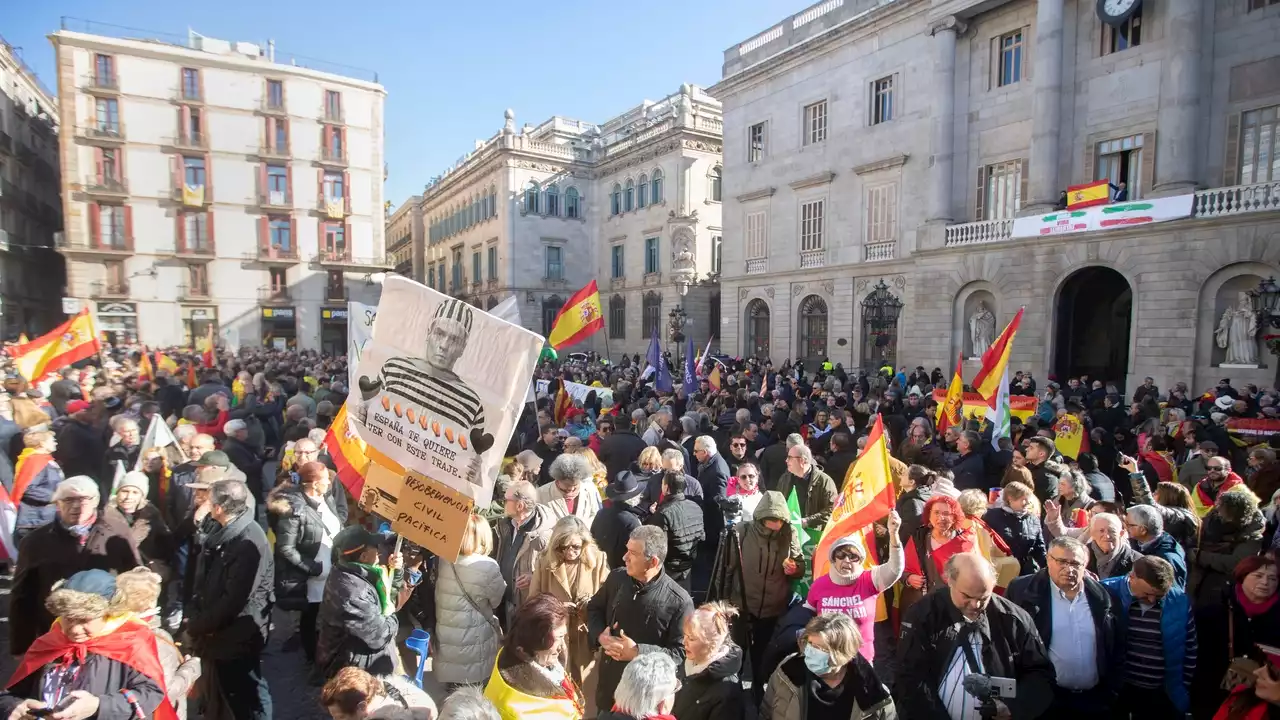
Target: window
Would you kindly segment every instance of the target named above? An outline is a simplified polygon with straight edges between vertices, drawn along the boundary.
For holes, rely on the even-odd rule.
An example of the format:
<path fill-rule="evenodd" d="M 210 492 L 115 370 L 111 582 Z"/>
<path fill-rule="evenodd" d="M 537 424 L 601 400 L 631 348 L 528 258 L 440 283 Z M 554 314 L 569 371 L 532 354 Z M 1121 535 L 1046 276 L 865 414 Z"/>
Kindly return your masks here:
<path fill-rule="evenodd" d="M 562 248 L 557 246 L 547 246 L 545 252 L 546 278 L 549 280 L 563 280 Z"/>
<path fill-rule="evenodd" d="M 825 99 L 811 104 L 804 107 L 804 126 L 803 135 L 804 145 L 810 145 L 822 142 L 826 139 L 827 129 L 827 103 Z"/>
<path fill-rule="evenodd" d="M 871 97 L 871 113 L 870 124 L 875 125 L 887 122 L 893 119 L 894 113 L 893 103 L 894 75 L 872 81 L 870 93 Z"/>
<path fill-rule="evenodd" d="M 271 149 L 277 153 L 286 153 L 288 145 L 287 122 L 280 119 L 268 118 L 268 129 L 269 127 L 268 141 Z"/>
<path fill-rule="evenodd" d="M 664 201 L 663 192 L 663 177 L 661 169 L 655 169 L 652 174 L 651 187 L 651 204 L 660 204 Z"/>
<path fill-rule="evenodd" d="M 498 253 L 496 247 L 490 247 L 487 249 L 488 271 L 488 279 L 495 282 L 498 278 Z"/>
<path fill-rule="evenodd" d="M 324 253 L 331 256 L 338 257 L 345 257 L 347 249 L 345 242 L 345 226 L 340 223 L 324 223 L 322 229 L 324 240 Z"/>
<path fill-rule="evenodd" d="M 625 300 L 621 295 L 616 295 L 610 298 L 609 305 L 609 319 L 608 323 L 610 339 L 625 339 L 625 309 L 626 305 Z"/>
<path fill-rule="evenodd" d="M 332 128 L 329 134 L 329 153 L 331 158 L 340 159 L 344 157 L 343 146 L 343 132 Z"/>
<path fill-rule="evenodd" d="M 661 296 L 654 292 L 650 292 L 644 296 L 642 308 L 642 332 L 645 337 L 652 337 L 659 330 L 661 319 Z"/>
<path fill-rule="evenodd" d="M 207 226 L 208 214 L 204 212 L 190 212 L 183 215 L 184 248 L 189 252 L 206 252 L 211 249 L 211 245 Z"/>
<path fill-rule="evenodd" d="M 98 54 L 95 57 L 94 81 L 96 86 L 101 87 L 115 87 L 116 83 L 114 65 L 114 58 L 108 55 Z"/>
<path fill-rule="evenodd" d="M 565 217 L 575 219 L 581 217 L 580 202 L 579 194 L 576 188 L 571 187 L 566 191 L 565 198 Z"/>
<path fill-rule="evenodd" d="M 204 187 L 206 183 L 206 174 L 205 159 L 202 157 L 195 157 L 183 156 L 184 181 L 185 186 L 193 188 Z"/>
<path fill-rule="evenodd" d="M 267 165 L 266 170 L 266 185 L 264 189 L 268 196 L 268 200 L 273 204 L 282 204 L 287 200 L 289 187 L 287 167 L 279 165 Z"/>
<path fill-rule="evenodd" d="M 763 121 L 752 125 L 748 129 L 748 147 L 747 162 L 757 162 L 763 159 L 765 155 L 766 129 L 766 125 Z"/>
<path fill-rule="evenodd" d="M 1272 106 L 1243 113 L 1241 120 L 1239 175 L 1239 184 L 1252 184 L 1280 180 L 1280 116 L 1280 106 Z"/>
<path fill-rule="evenodd" d="M 620 214 L 621 200 L 621 185 L 616 183 L 614 184 L 611 196 L 611 217 Z"/>
<path fill-rule="evenodd" d="M 287 286 L 287 278 L 285 268 L 270 268 L 269 273 L 269 281 L 271 290 L 275 293 L 283 292 Z"/>
<path fill-rule="evenodd" d="M 327 90 L 325 93 L 325 120 L 333 122 L 342 122 L 342 114 L 341 93 L 337 91 Z"/>
<path fill-rule="evenodd" d="M 611 278 L 618 279 L 625 277 L 625 250 L 623 245 L 615 245 L 611 247 Z"/>
<path fill-rule="evenodd" d="M 559 217 L 560 213 L 560 197 L 557 185 L 551 184 L 546 189 L 543 196 L 544 204 L 544 211 L 547 216 Z"/>
<path fill-rule="evenodd" d="M 1280 4 L 1280 0 L 1250 0 L 1249 5 L 1249 11 L 1260 10 L 1270 5 Z"/>
<path fill-rule="evenodd" d="M 187 273 L 189 294 L 199 296 L 204 296 L 208 295 L 208 281 L 207 266 L 201 262 L 187 265 Z"/>
<path fill-rule="evenodd" d="M 478 284 L 482 282 L 482 254 L 478 251 L 473 252 L 472 282 Z"/>
<path fill-rule="evenodd" d="M 866 194 L 864 243 L 871 244 L 897 241 L 897 198 L 898 188 L 896 183 L 888 183 L 869 187 Z"/>
<path fill-rule="evenodd" d="M 454 293 L 460 291 L 463 282 L 462 267 L 462 251 L 454 251 L 453 255 L 452 270 L 452 285 L 451 289 Z"/>
<path fill-rule="evenodd" d="M 1009 219 L 1014 217 L 1020 208 L 1023 189 L 1024 162 L 1020 159 L 984 166 L 979 172 L 979 186 L 978 217 L 982 220 Z"/>
<path fill-rule="evenodd" d="M 98 210 L 99 222 L 98 232 L 100 245 L 104 247 L 127 248 L 127 239 L 125 235 L 125 210 L 122 206 L 106 205 L 100 205 Z"/>
<path fill-rule="evenodd" d="M 269 239 L 270 245 L 275 249 L 287 252 L 291 250 L 292 233 L 291 220 L 282 218 L 271 218 L 268 223 Z"/>
<path fill-rule="evenodd" d="M 1098 159 L 1095 171 L 1095 180 L 1108 180 L 1113 185 L 1117 187 L 1124 183 L 1128 200 L 1135 200 L 1141 197 L 1141 189 L 1140 184 L 1143 147 L 1143 135 L 1135 135 L 1124 138 L 1098 143 Z M 1113 199 L 1116 191 L 1112 189 Z"/>
<path fill-rule="evenodd" d="M 284 108 L 283 93 L 283 82 L 279 80 L 269 80 L 266 81 L 266 101 L 268 109 L 280 110 Z"/>
<path fill-rule="evenodd" d="M 642 174 L 639 179 L 637 190 L 637 208 L 645 208 L 648 204 L 648 185 L 649 179 L 647 174 Z"/>
<path fill-rule="evenodd" d="M 660 272 L 659 243 L 659 238 L 655 237 L 645 239 L 645 274 L 652 274 Z"/>
<path fill-rule="evenodd" d="M 824 200 L 817 200 L 801 204 L 801 222 L 800 235 L 802 252 L 819 250 L 823 249 L 823 242 Z"/>
<path fill-rule="evenodd" d="M 490 186 L 489 195 L 490 217 L 497 217 L 497 195 L 496 186 Z M 576 202 L 577 195 L 576 191 L 573 191 L 574 198 Z"/>
<path fill-rule="evenodd" d="M 120 150 L 116 149 L 102 149 L 101 154 L 101 158 L 100 181 L 105 183 L 107 181 L 121 181 L 119 157 Z"/>
<path fill-rule="evenodd" d="M 721 274 L 722 245 L 722 237 L 718 235 L 713 235 L 711 239 L 711 271 L 716 274 Z"/>
<path fill-rule="evenodd" d="M 766 212 L 760 211 L 746 214 L 744 223 L 745 231 L 745 243 L 746 259 L 760 259 L 766 257 Z"/>
<path fill-rule="evenodd" d="M 624 204 L 623 208 L 625 212 L 629 212 L 633 210 L 634 206 L 634 195 L 635 197 L 634 183 L 631 179 L 627 179 L 624 192 Z"/>
<path fill-rule="evenodd" d="M 529 214 L 537 214 L 539 205 L 538 201 L 539 197 L 539 191 L 536 183 L 530 182 L 525 191 L 525 211 Z"/>
<path fill-rule="evenodd" d="M 345 175 L 340 172 L 331 172 L 325 171 L 322 181 L 324 196 L 327 203 L 342 203 L 345 197 Z"/>
<path fill-rule="evenodd" d="M 202 130 L 202 117 L 199 108 L 192 108 L 188 107 L 185 114 L 186 120 L 183 129 L 183 139 L 188 142 L 199 144 L 203 143 Z"/>
<path fill-rule="evenodd" d="M 113 98 L 100 98 L 95 101 L 96 118 L 96 129 L 100 132 L 116 135 L 120 134 L 118 101 Z"/>
<path fill-rule="evenodd" d="M 201 96 L 200 91 L 200 77 L 198 69 L 188 68 L 182 68 L 181 75 L 182 88 L 181 86 L 182 99 L 187 100 L 199 100 Z"/>
<path fill-rule="evenodd" d="M 436 273 L 435 266 L 431 265 L 428 269 L 428 281 L 427 285 L 434 289 L 436 286 Z"/>
<path fill-rule="evenodd" d="M 127 292 L 127 274 L 124 266 L 124 262 L 120 260 L 108 260 L 103 262 L 107 280 L 107 284 L 109 288 L 123 290 Z"/>
<path fill-rule="evenodd" d="M 326 298 L 330 300 L 340 300 L 346 298 L 344 278 L 342 271 L 334 270 L 327 271 Z"/>
<path fill-rule="evenodd" d="M 716 202 L 721 202 L 722 198 L 722 169 L 718 166 L 712 168 L 709 174 L 709 196 L 711 201 Z"/>
<path fill-rule="evenodd" d="M 997 39 L 998 45 L 998 63 L 996 81 L 997 87 L 1004 87 L 1018 82 L 1022 79 L 1023 67 L 1023 60 L 1024 38 L 1023 30 L 1019 30 L 1002 36 Z"/>
<path fill-rule="evenodd" d="M 1101 55 L 1106 55 L 1122 51 L 1141 44 L 1141 32 L 1142 12 L 1141 5 L 1131 16 L 1118 26 L 1113 26 L 1106 23 L 1101 23 Z"/>

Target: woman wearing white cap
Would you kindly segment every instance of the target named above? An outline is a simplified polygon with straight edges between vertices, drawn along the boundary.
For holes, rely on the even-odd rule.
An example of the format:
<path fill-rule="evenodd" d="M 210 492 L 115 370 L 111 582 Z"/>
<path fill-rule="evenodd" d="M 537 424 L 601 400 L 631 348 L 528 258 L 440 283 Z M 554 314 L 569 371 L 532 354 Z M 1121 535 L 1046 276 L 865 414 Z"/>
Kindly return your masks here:
<path fill-rule="evenodd" d="M 112 502 L 130 527 L 131 533 L 144 563 L 150 570 L 158 574 L 167 582 L 171 576 L 170 559 L 173 551 L 172 534 L 157 506 L 148 501 L 149 478 L 144 472 L 132 471 L 125 474 L 119 484 Z"/>

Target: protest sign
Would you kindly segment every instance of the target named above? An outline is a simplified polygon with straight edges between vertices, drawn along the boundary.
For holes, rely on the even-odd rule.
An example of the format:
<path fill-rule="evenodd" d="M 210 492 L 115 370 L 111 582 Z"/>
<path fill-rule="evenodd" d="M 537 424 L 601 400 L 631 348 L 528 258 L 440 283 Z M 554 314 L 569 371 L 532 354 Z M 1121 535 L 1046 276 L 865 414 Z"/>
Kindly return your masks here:
<path fill-rule="evenodd" d="M 357 387 L 359 363 L 364 349 L 372 338 L 373 327 L 378 307 L 352 301 L 348 305 L 348 341 L 349 391 L 353 391 Z"/>
<path fill-rule="evenodd" d="M 383 518 L 394 518 L 396 505 L 404 483 L 404 469 L 389 467 L 375 461 L 368 464 L 358 503 L 363 511 L 375 514 Z"/>
<path fill-rule="evenodd" d="M 460 542 L 473 506 L 470 498 L 446 486 L 416 472 L 410 472 L 405 478 L 392 514 L 392 530 L 406 539 L 423 547 L 451 562 L 456 561 Z"/>
<path fill-rule="evenodd" d="M 391 275 L 385 282 L 371 341 L 363 348 L 349 411 L 367 445 L 410 471 L 414 471 L 467 497 L 475 506 L 488 506 L 502 457 L 519 416 L 543 340 L 536 334 L 406 278 Z"/>

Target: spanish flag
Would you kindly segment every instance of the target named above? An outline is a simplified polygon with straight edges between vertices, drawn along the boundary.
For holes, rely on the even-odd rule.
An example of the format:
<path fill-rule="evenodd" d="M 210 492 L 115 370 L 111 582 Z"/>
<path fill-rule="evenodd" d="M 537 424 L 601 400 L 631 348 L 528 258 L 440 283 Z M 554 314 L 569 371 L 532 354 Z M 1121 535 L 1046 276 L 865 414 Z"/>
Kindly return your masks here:
<path fill-rule="evenodd" d="M 155 357 L 155 364 L 157 369 L 165 371 L 172 376 L 178 373 L 179 367 L 176 362 L 161 352 L 156 352 Z"/>
<path fill-rule="evenodd" d="M 1053 427 L 1055 434 L 1055 448 L 1065 457 L 1072 460 L 1077 459 L 1080 453 L 1089 451 L 1088 435 L 1081 420 L 1072 414 L 1068 413 L 1058 420 Z"/>
<path fill-rule="evenodd" d="M 85 308 L 57 328 L 22 347 L 23 352 L 14 359 L 15 368 L 32 384 L 37 384 L 51 374 L 78 361 L 91 357 L 100 351 L 101 343 L 91 315 Z"/>
<path fill-rule="evenodd" d="M 998 337 L 982 355 L 980 368 L 972 383 L 974 389 L 993 409 L 997 400 L 999 386 L 1005 376 L 1005 370 L 1009 362 L 1013 340 L 1018 330 L 1026 307 L 1022 307 Z"/>
<path fill-rule="evenodd" d="M 875 521 L 885 517 L 895 506 L 895 498 L 890 469 L 889 455 L 882 417 L 877 414 L 874 426 L 859 457 L 847 472 L 841 493 L 837 499 L 831 516 L 820 538 L 813 557 L 813 578 L 820 578 L 828 572 L 831 547 L 838 539 L 858 533 Z"/>
<path fill-rule="evenodd" d="M 565 381 L 563 377 L 559 380 L 554 397 L 553 412 L 553 420 L 556 425 L 563 427 L 565 423 L 568 411 L 573 407 L 573 400 L 571 395 L 567 391 L 565 387 Z"/>
<path fill-rule="evenodd" d="M 323 443 L 334 465 L 339 479 L 353 498 L 359 499 L 363 490 L 365 476 L 370 463 L 369 450 L 364 442 L 351 427 L 345 402 L 334 417 Z"/>
<path fill-rule="evenodd" d="M 1098 205 L 1110 203 L 1110 183 L 1108 178 L 1091 183 L 1072 186 L 1067 187 L 1067 206 L 1071 211 Z"/>
<path fill-rule="evenodd" d="M 214 333 L 212 323 L 208 327 L 206 338 L 201 344 L 201 357 L 203 366 L 207 368 L 211 368 L 215 365 L 214 342 Z"/>
<path fill-rule="evenodd" d="M 580 342 L 604 327 L 604 321 L 596 281 L 592 280 L 589 284 L 574 294 L 566 303 L 557 316 L 547 340 L 555 350 Z"/>
<path fill-rule="evenodd" d="M 963 386 L 962 373 L 963 353 L 958 359 L 954 374 L 944 400 L 939 404 L 936 423 L 938 433 L 942 433 L 949 427 L 962 425 Z"/>
<path fill-rule="evenodd" d="M 193 389 L 198 386 L 199 383 L 197 377 L 194 361 L 190 361 L 187 366 L 186 379 L 186 384 L 189 389 Z"/>
<path fill-rule="evenodd" d="M 721 381 L 719 364 L 716 364 L 713 368 L 708 376 L 709 385 L 717 392 L 721 389 Z"/>
<path fill-rule="evenodd" d="M 138 377 L 142 380 L 153 380 L 155 377 L 155 371 L 148 353 L 145 348 L 140 358 L 138 369 Z"/>

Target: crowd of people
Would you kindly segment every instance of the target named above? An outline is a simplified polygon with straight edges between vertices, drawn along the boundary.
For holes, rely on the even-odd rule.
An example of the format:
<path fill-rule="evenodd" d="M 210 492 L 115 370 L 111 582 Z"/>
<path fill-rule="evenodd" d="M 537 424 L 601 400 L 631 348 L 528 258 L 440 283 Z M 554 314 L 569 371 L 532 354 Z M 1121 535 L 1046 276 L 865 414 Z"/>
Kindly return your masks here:
<path fill-rule="evenodd" d="M 610 362 L 589 353 L 541 362 L 534 379 L 548 382 L 516 424 L 491 504 L 468 517 L 457 558 L 441 558 L 396 537 L 340 481 L 323 439 L 347 395 L 345 358 L 264 349 L 220 353 L 212 368 L 177 350 L 192 371 L 140 373 L 137 350 L 117 349 L 87 368 L 67 368 L 37 387 L 10 375 L 0 402 L 0 479 L 15 507 L 9 651 L 22 659 L 0 698 L 0 718 L 271 718 L 273 707 L 262 655 L 272 633 L 319 691 L 320 704 L 334 718 L 579 719 L 1074 718 L 1092 712 L 1115 718 L 1267 718 L 1280 703 L 1280 618 L 1276 540 L 1280 435 L 1235 433 L 1232 419 L 1280 420 L 1280 394 L 1224 381 L 1197 395 L 1181 384 L 1163 392 L 1150 377 L 1125 398 L 1115 385 L 1084 377 L 1042 383 L 1018 371 L 1008 390 L 1037 399 L 1033 413 L 1013 417 L 1008 438 L 977 417 L 937 430 L 939 368 L 856 370 L 717 358 L 721 377 L 664 393 L 638 356 Z M 865 530 L 819 546 L 876 420 L 885 430 L 896 507 Z M 1058 447 L 1057 430 L 1067 414 L 1086 430 L 1080 449 Z M 175 446 L 154 443 L 160 424 L 171 432 Z"/>

